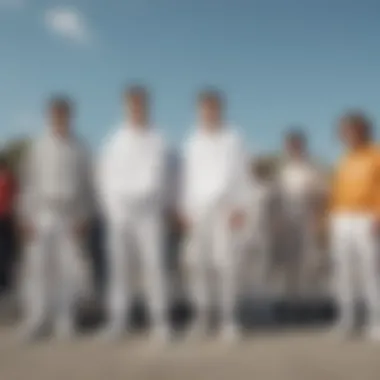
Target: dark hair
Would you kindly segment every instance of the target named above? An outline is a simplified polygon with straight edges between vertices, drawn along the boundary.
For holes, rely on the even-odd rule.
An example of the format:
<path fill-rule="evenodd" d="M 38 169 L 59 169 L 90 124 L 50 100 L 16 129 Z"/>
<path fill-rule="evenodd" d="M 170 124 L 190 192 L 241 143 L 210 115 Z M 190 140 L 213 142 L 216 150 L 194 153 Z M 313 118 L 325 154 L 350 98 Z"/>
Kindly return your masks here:
<path fill-rule="evenodd" d="M 65 96 L 53 96 L 49 101 L 48 106 L 49 110 L 58 110 L 67 113 L 72 113 L 73 109 L 73 104 L 69 97 Z"/>
<path fill-rule="evenodd" d="M 351 127 L 355 128 L 356 132 L 357 132 L 368 141 L 372 139 L 373 133 L 373 124 L 371 120 L 364 113 L 360 111 L 349 111 L 341 118 L 341 122 L 344 122 Z"/>
<path fill-rule="evenodd" d="M 126 99 L 137 98 L 138 98 L 146 102 L 149 100 L 149 95 L 147 90 L 145 86 L 139 85 L 130 85 L 125 88 L 124 92 L 124 96 Z"/>
<path fill-rule="evenodd" d="M 285 135 L 285 140 L 288 142 L 298 142 L 304 145 L 306 144 L 307 140 L 306 136 L 303 130 L 299 128 L 292 128 L 287 131 Z"/>
<path fill-rule="evenodd" d="M 211 102 L 216 104 L 220 107 L 222 107 L 224 103 L 224 99 L 222 94 L 219 90 L 215 89 L 206 89 L 201 91 L 200 91 L 197 98 L 199 104 Z"/>

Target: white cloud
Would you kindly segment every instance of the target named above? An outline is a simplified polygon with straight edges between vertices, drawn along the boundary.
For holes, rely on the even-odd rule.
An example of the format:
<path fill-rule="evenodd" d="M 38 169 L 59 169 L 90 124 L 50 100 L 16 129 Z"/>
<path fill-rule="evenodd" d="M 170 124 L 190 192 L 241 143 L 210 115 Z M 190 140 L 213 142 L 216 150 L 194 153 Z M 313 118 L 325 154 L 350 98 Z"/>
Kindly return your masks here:
<path fill-rule="evenodd" d="M 48 9 L 45 13 L 44 21 L 46 26 L 50 32 L 70 40 L 75 43 L 86 44 L 90 42 L 91 38 L 91 34 L 84 16 L 77 10 L 73 8 L 59 7 Z"/>
<path fill-rule="evenodd" d="M 13 10 L 18 10 L 23 9 L 26 5 L 26 0 L 0 0 L 0 9 Z"/>

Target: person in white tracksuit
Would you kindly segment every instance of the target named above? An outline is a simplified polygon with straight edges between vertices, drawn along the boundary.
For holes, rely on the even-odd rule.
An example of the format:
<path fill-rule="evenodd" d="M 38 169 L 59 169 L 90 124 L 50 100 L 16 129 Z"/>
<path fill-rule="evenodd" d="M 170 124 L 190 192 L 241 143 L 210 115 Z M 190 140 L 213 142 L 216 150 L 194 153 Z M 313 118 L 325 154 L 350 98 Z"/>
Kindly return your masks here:
<path fill-rule="evenodd" d="M 285 147 L 288 159 L 281 169 L 279 175 L 279 185 L 281 201 L 282 225 L 281 237 L 283 246 L 283 263 L 285 286 L 285 292 L 291 296 L 299 296 L 310 290 L 311 272 L 318 255 L 316 236 L 316 229 L 326 189 L 325 182 L 320 170 L 312 163 L 308 156 L 306 139 L 302 132 L 294 130 L 286 136 Z"/>
<path fill-rule="evenodd" d="M 331 252 L 333 265 L 333 274 L 334 294 L 337 306 L 338 315 L 336 328 L 339 333 L 350 334 L 355 330 L 356 324 L 355 314 L 356 308 L 356 295 L 362 296 L 366 308 L 367 316 L 364 326 L 369 338 L 378 340 L 380 336 L 380 298 L 379 265 L 380 200 L 380 149 L 373 142 L 371 121 L 362 113 L 352 112 L 343 117 L 340 124 L 341 137 L 345 148 L 344 156 L 340 160 L 334 173 L 329 213 L 330 225 Z M 356 291 L 356 275 L 360 280 L 359 295 Z"/>
<path fill-rule="evenodd" d="M 212 292 L 210 268 L 216 276 L 217 297 L 221 317 L 222 335 L 228 339 L 238 336 L 238 326 L 234 315 L 238 286 L 239 255 L 243 244 L 241 237 L 244 221 L 244 213 L 248 188 L 248 168 L 241 138 L 236 131 L 225 126 L 222 117 L 222 101 L 219 93 L 206 91 L 199 96 L 200 125 L 189 139 L 185 147 L 183 161 L 183 179 L 180 206 L 181 219 L 187 230 L 184 258 L 188 269 L 190 293 L 195 311 L 195 320 L 189 335 L 200 338 L 207 332 L 212 301 Z"/>
<path fill-rule="evenodd" d="M 246 227 L 247 231 L 247 243 L 248 255 L 246 259 L 253 259 L 254 283 L 254 292 L 260 292 L 262 296 L 271 290 L 268 281 L 273 269 L 274 259 L 274 240 L 276 236 L 276 217 L 278 217 L 278 207 L 279 203 L 277 187 L 275 182 L 271 177 L 269 169 L 264 162 L 254 162 L 252 169 L 251 185 Z"/>
<path fill-rule="evenodd" d="M 149 104 L 148 94 L 144 88 L 132 87 L 126 91 L 125 98 L 127 119 L 107 142 L 101 154 L 97 177 L 99 199 L 106 222 L 107 235 L 108 279 L 107 301 L 108 319 L 105 334 L 112 339 L 118 339 L 128 332 L 128 318 L 134 293 L 130 282 L 133 269 L 131 265 L 137 257 L 143 272 L 144 288 L 151 319 L 154 338 L 165 340 L 170 337 L 170 332 L 167 313 L 167 295 L 163 249 L 165 236 L 163 218 L 163 213 L 166 206 L 167 150 L 161 134 L 149 124 L 148 108 Z"/>
<path fill-rule="evenodd" d="M 71 125 L 72 108 L 69 101 L 63 98 L 56 98 L 49 103 L 48 115 L 49 130 L 45 135 L 33 143 L 25 160 L 19 204 L 21 223 L 26 240 L 24 306 L 26 317 L 25 326 L 28 337 L 38 337 L 46 328 L 50 318 L 53 318 L 55 333 L 64 338 L 70 336 L 74 331 L 74 315 L 78 280 L 75 276 L 79 269 L 81 244 L 91 212 L 92 173 L 89 153 L 86 148 L 74 134 Z"/>

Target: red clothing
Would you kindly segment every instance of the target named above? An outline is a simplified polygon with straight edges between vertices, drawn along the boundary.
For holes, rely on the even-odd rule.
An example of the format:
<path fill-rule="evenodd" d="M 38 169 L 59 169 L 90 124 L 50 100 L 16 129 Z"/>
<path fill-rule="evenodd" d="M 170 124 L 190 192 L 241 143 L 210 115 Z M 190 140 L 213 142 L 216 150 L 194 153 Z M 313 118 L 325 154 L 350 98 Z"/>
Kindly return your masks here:
<path fill-rule="evenodd" d="M 2 171 L 4 172 L 0 172 L 0 218 L 10 215 L 13 211 L 16 191 L 15 183 L 12 174 L 6 171 Z"/>

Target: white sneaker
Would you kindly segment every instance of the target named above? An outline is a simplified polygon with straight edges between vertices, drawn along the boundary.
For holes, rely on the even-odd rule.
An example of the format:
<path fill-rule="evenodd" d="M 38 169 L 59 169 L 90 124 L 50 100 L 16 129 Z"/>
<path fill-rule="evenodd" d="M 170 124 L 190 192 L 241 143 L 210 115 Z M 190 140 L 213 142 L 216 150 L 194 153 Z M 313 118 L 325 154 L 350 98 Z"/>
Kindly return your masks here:
<path fill-rule="evenodd" d="M 366 334 L 369 339 L 373 341 L 379 341 L 380 343 L 380 325 L 372 325 L 374 326 L 369 326 L 366 330 Z"/>
<path fill-rule="evenodd" d="M 103 327 L 98 334 L 98 336 L 99 340 L 109 342 L 114 342 L 122 340 L 125 337 L 126 333 L 124 329 L 119 326 L 112 325 L 108 325 L 104 327 Z"/>
<path fill-rule="evenodd" d="M 28 324 L 24 326 L 21 327 L 20 332 L 20 340 L 26 343 L 31 343 L 39 340 L 44 337 L 46 331 L 45 326 L 44 324 L 40 323 L 38 324 L 33 324 L 35 325 Z"/>
<path fill-rule="evenodd" d="M 330 332 L 332 336 L 333 335 L 339 338 L 344 338 L 342 339 L 350 338 L 354 336 L 356 331 L 353 323 L 347 323 L 339 322 L 333 326 Z"/>
<path fill-rule="evenodd" d="M 59 339 L 59 340 L 66 341 L 70 340 L 76 335 L 75 333 L 75 329 L 74 324 L 70 321 L 65 321 L 63 322 L 58 322 L 56 326 L 55 325 L 54 333 L 55 337 Z"/>
<path fill-rule="evenodd" d="M 187 340 L 192 341 L 197 341 L 205 339 L 207 335 L 208 331 L 207 326 L 205 323 L 201 322 L 196 322 L 191 325 L 191 326 L 189 330 L 186 335 Z"/>
<path fill-rule="evenodd" d="M 232 343 L 241 340 L 242 336 L 240 328 L 235 324 L 229 324 L 222 327 L 220 335 L 223 341 Z"/>
<path fill-rule="evenodd" d="M 169 326 L 163 325 L 165 326 L 159 326 L 153 327 L 153 329 L 151 333 L 151 339 L 156 342 L 165 344 L 170 342 L 173 338 L 173 334 L 171 329 Z"/>

